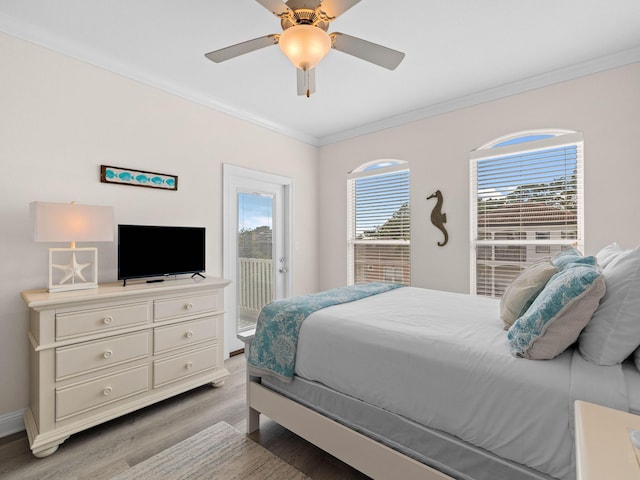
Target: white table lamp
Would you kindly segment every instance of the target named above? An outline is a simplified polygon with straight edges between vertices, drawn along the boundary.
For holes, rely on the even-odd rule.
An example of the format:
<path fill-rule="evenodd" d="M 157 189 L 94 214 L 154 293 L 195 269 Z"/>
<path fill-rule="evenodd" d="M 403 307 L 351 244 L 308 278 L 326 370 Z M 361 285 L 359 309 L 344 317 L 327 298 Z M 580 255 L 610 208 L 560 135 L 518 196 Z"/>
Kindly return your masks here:
<path fill-rule="evenodd" d="M 48 291 L 53 292 L 93 288 L 97 288 L 98 266 L 97 248 L 93 247 L 76 248 L 76 242 L 99 242 L 114 241 L 114 216 L 112 207 L 82 205 L 78 205 L 74 202 L 68 204 L 37 202 L 31 202 L 34 230 L 34 240 L 40 242 L 67 242 L 71 245 L 67 248 L 49 248 L 49 272 Z"/>

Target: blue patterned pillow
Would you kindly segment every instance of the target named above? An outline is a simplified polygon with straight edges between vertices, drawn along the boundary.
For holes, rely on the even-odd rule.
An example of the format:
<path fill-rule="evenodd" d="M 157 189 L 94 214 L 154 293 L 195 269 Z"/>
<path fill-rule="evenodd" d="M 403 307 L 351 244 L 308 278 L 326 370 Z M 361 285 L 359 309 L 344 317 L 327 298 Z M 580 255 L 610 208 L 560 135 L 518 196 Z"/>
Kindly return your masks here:
<path fill-rule="evenodd" d="M 581 264 L 585 264 L 594 266 L 598 263 L 596 257 L 592 256 L 585 257 L 577 250 L 573 246 L 562 251 L 556 255 L 551 259 L 551 263 L 556 267 L 561 270 L 568 266 L 568 265 L 576 263 Z"/>
<path fill-rule="evenodd" d="M 605 282 L 597 267 L 583 263 L 566 263 L 561 271 L 552 277 L 530 307 L 509 329 L 507 336 L 511 352 L 515 356 L 532 359 L 551 359 L 558 355 L 577 340 L 580 333 L 589 321 L 605 292 Z"/>

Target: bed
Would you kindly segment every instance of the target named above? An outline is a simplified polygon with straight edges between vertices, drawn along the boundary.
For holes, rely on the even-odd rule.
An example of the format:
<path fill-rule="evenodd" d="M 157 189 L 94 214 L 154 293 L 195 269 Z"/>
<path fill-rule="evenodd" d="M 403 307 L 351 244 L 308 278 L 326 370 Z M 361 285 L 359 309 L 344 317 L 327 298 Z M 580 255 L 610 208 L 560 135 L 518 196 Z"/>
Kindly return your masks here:
<path fill-rule="evenodd" d="M 575 480 L 573 406 L 576 399 L 640 413 L 640 375 L 632 354 L 640 340 L 624 335 L 628 345 L 621 349 L 620 341 L 614 346 L 624 358 L 609 365 L 598 365 L 576 339 L 549 360 L 530 360 L 514 353 L 513 339 L 501 320 L 501 301 L 483 297 L 411 287 L 392 286 L 339 301 L 326 301 L 327 292 L 314 297 L 315 308 L 292 316 L 298 335 L 287 331 L 284 345 L 262 331 L 280 313 L 299 305 L 300 298 L 272 304 L 270 313 L 263 309 L 253 343 L 248 343 L 247 432 L 258 430 L 261 413 L 373 478 L 468 479 L 479 480 L 500 479 Z M 627 278 L 624 289 L 616 284 L 617 277 L 591 259 L 591 264 L 613 290 L 596 298 L 592 322 L 601 307 L 610 318 L 605 300 L 612 299 L 620 304 L 617 290 L 628 292 L 628 267 L 623 273 Z M 547 289 L 559 273 L 583 264 L 581 259 L 564 264 L 543 287 Z M 544 288 L 528 306 L 527 314 L 543 300 Z M 640 250 L 634 252 L 634 265 L 640 266 Z M 275 368 L 264 362 L 266 354 L 275 362 Z M 577 334 L 587 331 L 582 324 Z"/>

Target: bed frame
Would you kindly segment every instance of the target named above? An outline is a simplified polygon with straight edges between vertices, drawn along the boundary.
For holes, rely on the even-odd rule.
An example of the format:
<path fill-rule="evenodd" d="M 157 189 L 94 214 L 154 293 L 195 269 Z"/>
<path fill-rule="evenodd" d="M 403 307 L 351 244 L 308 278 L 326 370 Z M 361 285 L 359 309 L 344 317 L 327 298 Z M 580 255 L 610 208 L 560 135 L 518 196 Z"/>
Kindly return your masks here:
<path fill-rule="evenodd" d="M 260 414 L 263 414 L 282 426 L 363 473 L 377 480 L 398 480 L 400 471 L 402 479 L 411 480 L 453 480 L 452 478 L 436 470 L 355 431 L 263 386 L 260 382 L 260 378 L 247 374 L 246 394 L 247 416 L 247 434 L 252 433 L 260 429 Z"/>

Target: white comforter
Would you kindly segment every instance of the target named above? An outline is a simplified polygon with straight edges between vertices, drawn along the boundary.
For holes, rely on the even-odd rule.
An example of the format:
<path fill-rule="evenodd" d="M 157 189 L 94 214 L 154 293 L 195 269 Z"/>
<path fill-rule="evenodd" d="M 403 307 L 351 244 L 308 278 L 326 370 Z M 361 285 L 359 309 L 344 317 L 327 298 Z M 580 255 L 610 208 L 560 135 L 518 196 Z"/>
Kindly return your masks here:
<path fill-rule="evenodd" d="M 584 362 L 576 351 L 569 350 L 552 361 L 536 361 L 513 357 L 509 352 L 505 332 L 502 328 L 498 300 L 460 294 L 406 287 L 349 303 L 326 308 L 312 314 L 304 322 L 300 331 L 296 361 L 296 374 L 411 419 L 424 425 L 450 433 L 465 441 L 503 457 L 562 480 L 575 478 L 573 431 L 573 400 L 578 398 L 621 408 L 627 408 L 625 381 L 620 367 L 596 367 Z"/>

